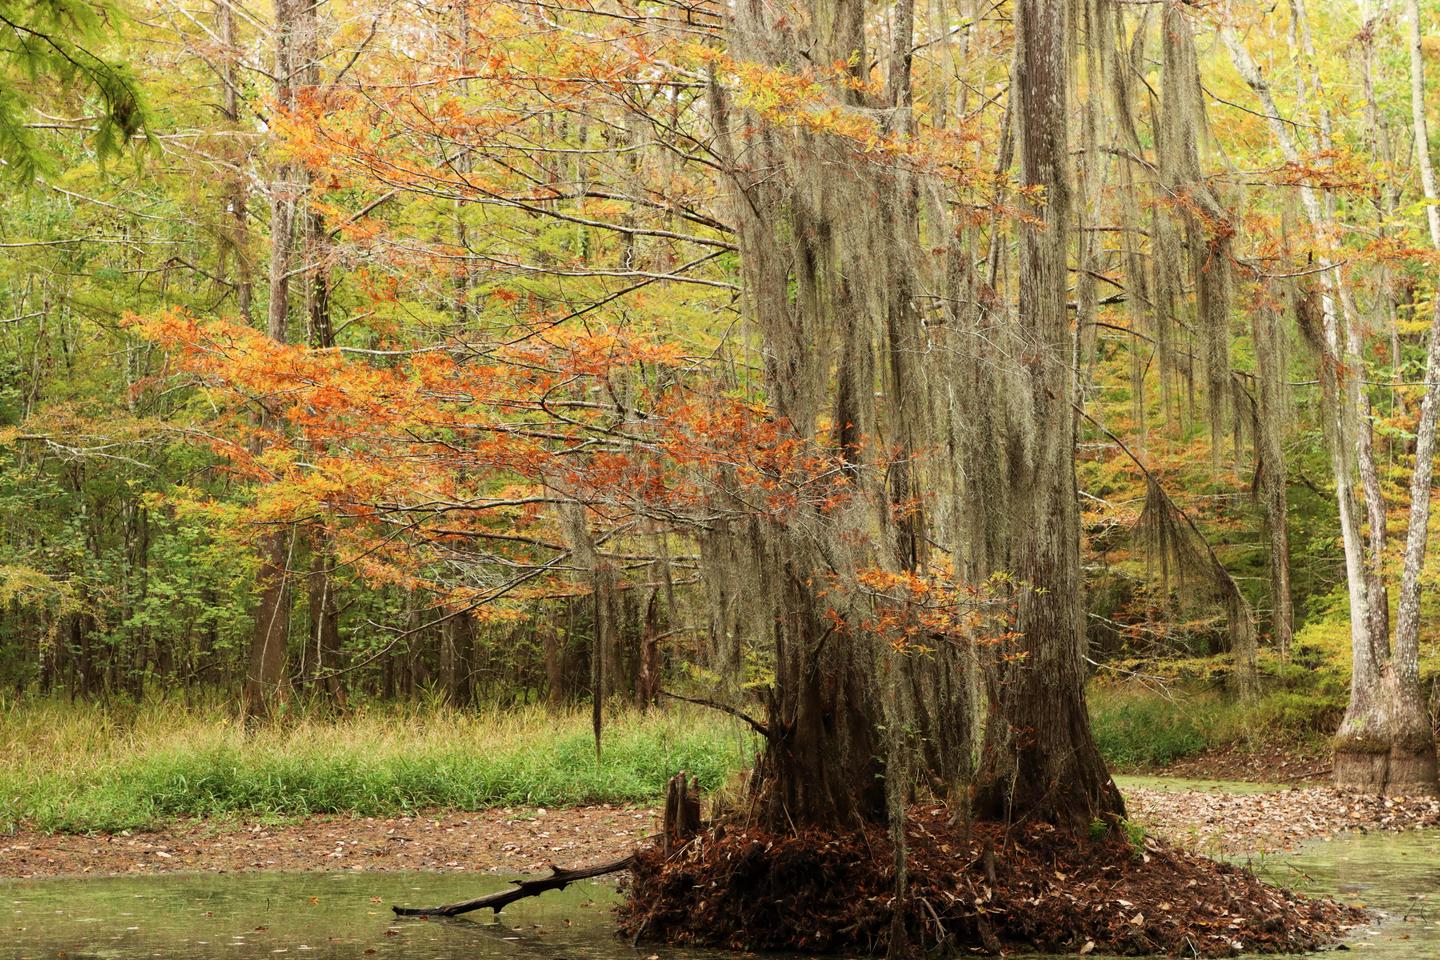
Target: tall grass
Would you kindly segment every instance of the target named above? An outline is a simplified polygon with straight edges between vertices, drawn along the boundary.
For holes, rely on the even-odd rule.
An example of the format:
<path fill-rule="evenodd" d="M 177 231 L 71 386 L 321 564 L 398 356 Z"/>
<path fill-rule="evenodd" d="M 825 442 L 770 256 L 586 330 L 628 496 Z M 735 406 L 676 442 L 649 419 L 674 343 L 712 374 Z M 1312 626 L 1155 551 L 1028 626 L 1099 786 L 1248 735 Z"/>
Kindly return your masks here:
<path fill-rule="evenodd" d="M 1087 693 L 1094 736 L 1107 763 L 1121 770 L 1148 770 L 1212 749 L 1228 747 L 1286 744 L 1315 746 L 1328 740 L 1336 728 L 1345 704 L 1344 696 L 1323 685 L 1267 691 L 1251 703 L 1242 703 L 1219 691 L 1176 684 L 1164 692 L 1132 684 L 1094 684 Z"/>
<path fill-rule="evenodd" d="M 1175 760 L 1201 752 L 1211 745 L 1219 716 L 1226 706 L 1218 695 L 1196 694 L 1167 697 L 1150 691 L 1128 687 L 1096 685 L 1091 687 L 1087 697 L 1096 744 L 1109 765 L 1122 769 L 1140 769 L 1162 766 Z"/>
<path fill-rule="evenodd" d="M 322 813 L 388 815 L 430 808 L 468 809 L 512 805 L 568 806 L 589 803 L 654 802 L 669 777 L 682 768 L 697 776 L 703 788 L 714 789 L 752 757 L 753 739 L 727 718 L 697 710 L 610 716 L 598 762 L 587 712 L 555 714 L 536 708 L 480 713 L 459 712 L 441 706 L 365 708 L 339 719 L 295 718 L 248 734 L 224 706 L 185 706 L 177 701 L 161 700 L 138 705 L 107 708 L 54 702 L 22 703 L 0 711 L 0 830 L 25 825 L 56 832 L 111 832 L 152 827 L 176 817 L 295 816 Z"/>
<path fill-rule="evenodd" d="M 751 760 L 757 744 L 741 725 L 710 710 L 674 709 L 661 713 L 620 712 L 609 717 L 598 763 L 587 711 L 554 714 L 537 707 L 466 713 L 435 704 L 363 707 L 341 718 L 295 716 L 248 734 L 223 702 L 197 705 L 174 698 L 107 707 L 42 700 L 0 705 L 0 832 L 24 825 L 57 832 L 105 832 L 150 828 L 179 817 L 294 817 L 325 812 L 380 816 L 429 809 L 477 809 L 491 806 L 655 802 L 669 777 L 682 768 L 697 776 L 703 788 L 712 791 Z M 1207 749 L 1245 741 L 1321 740 L 1333 730 L 1345 700 L 1325 686 L 1271 691 L 1254 703 L 1241 706 L 1218 692 L 1177 684 L 1167 696 L 1130 684 L 1094 684 L 1089 696 L 1094 733 L 1107 760 L 1118 769 L 1151 769 Z"/>

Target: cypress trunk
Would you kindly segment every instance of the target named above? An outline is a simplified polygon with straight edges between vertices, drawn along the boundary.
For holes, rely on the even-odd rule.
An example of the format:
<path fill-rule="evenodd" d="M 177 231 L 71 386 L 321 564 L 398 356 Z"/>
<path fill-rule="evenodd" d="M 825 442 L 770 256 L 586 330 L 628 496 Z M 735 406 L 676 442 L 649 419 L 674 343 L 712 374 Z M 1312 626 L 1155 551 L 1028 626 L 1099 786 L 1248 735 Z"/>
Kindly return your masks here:
<path fill-rule="evenodd" d="M 1025 395 L 1012 416 L 1009 447 L 1011 492 L 1008 508 L 1011 565 L 1018 582 L 1016 638 L 1001 645 L 989 680 L 996 713 L 988 722 L 975 800 L 978 814 L 996 818 L 1035 817 L 1081 831 L 1094 821 L 1124 817 L 1124 805 L 1093 740 L 1085 701 L 1078 502 L 1074 468 L 1075 420 L 1070 403 L 1073 394 L 1072 339 L 1067 311 L 1066 257 L 1071 207 L 1067 118 L 1068 113 L 1067 4 L 1062 0 L 1022 0 L 1016 5 L 1018 104 L 1014 115 L 1018 134 L 1021 186 L 1034 189 L 1026 211 L 1036 223 L 1020 227 L 1018 333 L 1031 350 L 1022 360 Z"/>
<path fill-rule="evenodd" d="M 768 696 L 769 736 L 756 770 L 755 787 L 761 819 L 773 830 L 810 826 L 830 829 L 886 820 L 886 798 L 882 742 L 876 723 L 881 714 L 874 683 L 874 666 L 865 655 L 868 645 L 845 627 L 826 620 L 825 605 L 812 586 L 818 558 L 799 544 L 782 539 L 767 560 L 775 576 L 770 581 L 779 594 L 775 630 L 777 656 L 776 677 Z"/>

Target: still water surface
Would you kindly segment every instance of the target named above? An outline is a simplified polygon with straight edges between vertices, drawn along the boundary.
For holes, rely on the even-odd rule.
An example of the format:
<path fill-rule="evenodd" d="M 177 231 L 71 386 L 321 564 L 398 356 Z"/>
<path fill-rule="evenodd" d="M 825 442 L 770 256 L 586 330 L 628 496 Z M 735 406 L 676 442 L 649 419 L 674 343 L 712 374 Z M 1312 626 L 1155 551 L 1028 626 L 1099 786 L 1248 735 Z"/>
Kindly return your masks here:
<path fill-rule="evenodd" d="M 421 874 L 279 874 L 253 873 L 0 882 L 0 957 L 33 960 L 261 960 L 643 960 L 657 953 L 662 960 L 712 960 L 735 957 L 723 952 L 641 948 L 638 952 L 615 935 L 609 909 L 617 897 L 613 885 L 589 882 L 511 906 L 493 923 L 488 912 L 445 921 L 396 919 L 388 908 L 394 902 L 429 905 L 471 897 L 503 885 L 490 876 Z M 1350 936 L 1350 949 L 1375 959 L 1440 957 L 1440 830 L 1402 834 L 1356 834 L 1309 846 L 1296 855 L 1256 860 L 1250 865 L 1265 878 L 1310 892 L 1331 894 L 1385 911 L 1384 921 Z"/>
<path fill-rule="evenodd" d="M 326 874 L 247 873 L 48 880 L 0 883 L 0 957 L 93 960 L 154 958 L 158 960 L 327 960 L 370 958 L 385 960 L 599 960 L 634 956 L 628 945 L 614 936 L 609 907 L 617 896 L 613 885 L 578 884 L 505 909 L 500 924 L 490 922 L 490 911 L 473 915 L 478 919 L 426 920 L 393 917 L 390 903 L 430 905 L 464 899 L 504 885 L 496 876 L 386 873 Z"/>

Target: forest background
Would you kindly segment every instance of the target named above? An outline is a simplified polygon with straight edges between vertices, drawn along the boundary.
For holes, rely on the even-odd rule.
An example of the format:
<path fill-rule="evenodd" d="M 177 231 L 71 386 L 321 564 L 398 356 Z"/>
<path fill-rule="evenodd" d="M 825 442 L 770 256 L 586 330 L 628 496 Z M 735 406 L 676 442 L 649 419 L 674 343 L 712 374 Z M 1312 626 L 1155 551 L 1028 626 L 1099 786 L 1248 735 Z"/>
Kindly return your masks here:
<path fill-rule="evenodd" d="M 700 699 L 755 714 L 780 665 L 733 525 L 840 504 L 867 470 L 884 478 L 903 562 L 852 571 L 870 604 L 863 628 L 917 658 L 938 635 L 987 644 L 1006 633 L 1007 572 L 973 557 L 1008 504 L 967 430 L 1007 382 L 982 380 L 946 414 L 898 361 L 856 364 L 838 341 L 819 378 L 778 391 L 756 291 L 776 283 L 803 300 L 805 277 L 767 275 L 720 173 L 733 174 L 715 89 L 749 119 L 911 178 L 931 287 L 896 291 L 884 252 L 915 253 L 869 216 L 831 250 L 839 273 L 870 263 L 879 278 L 846 295 L 881 315 L 903 300 L 926 339 L 963 312 L 948 303 L 1004 297 L 1010 274 L 995 249 L 1018 239 L 1034 196 L 1011 177 L 1012 10 L 1008 3 L 862 4 L 876 62 L 770 66 L 720 42 L 727 14 L 711 4 L 279 2 L 272 8 L 148 0 L 114 6 L 0 3 L 6 91 L 0 102 L 0 150 L 9 184 L 0 215 L 0 739 L 34 757 L 73 756 L 64 774 L 17 764 L 0 820 L 107 829 L 185 812 L 354 810 L 647 798 L 680 766 L 718 788 L 756 748 L 745 720 L 679 702 Z M 1216 748 L 1326 752 L 1351 700 L 1354 586 L 1335 489 L 1335 450 L 1367 444 L 1373 475 L 1350 463 L 1369 526 L 1370 583 L 1401 575 L 1408 518 L 1437 261 L 1412 105 L 1414 56 L 1434 69 L 1433 4 L 1075 4 L 1074 240 L 1068 284 L 1075 348 L 1073 406 L 1091 718 L 1108 761 L 1139 769 Z M 1432 595 L 1418 613 L 1419 682 L 1431 727 L 1438 711 Z M 914 77 L 887 113 L 865 99 L 896 90 L 896 62 Z M 71 66 L 29 51 L 39 37 L 58 37 Z M 975 369 L 1006 347 L 972 331 Z M 956 267 L 944 231 L 980 238 Z M 1184 49 L 1195 57 L 1195 91 L 1173 79 Z M 793 408 L 815 409 L 815 428 L 787 434 Z M 515 738 L 546 743 L 529 751 L 480 750 Z M 614 726 L 597 768 L 590 737 Z M 1330 312 L 1352 339 L 1336 354 Z M 952 461 L 960 480 L 928 479 Z"/>

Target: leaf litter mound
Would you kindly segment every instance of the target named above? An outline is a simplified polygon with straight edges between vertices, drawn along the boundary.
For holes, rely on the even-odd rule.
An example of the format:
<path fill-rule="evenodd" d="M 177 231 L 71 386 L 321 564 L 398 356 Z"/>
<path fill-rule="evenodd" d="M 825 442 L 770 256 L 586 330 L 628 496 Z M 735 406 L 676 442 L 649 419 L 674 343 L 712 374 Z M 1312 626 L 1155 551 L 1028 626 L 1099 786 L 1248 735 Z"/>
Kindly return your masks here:
<path fill-rule="evenodd" d="M 893 847 L 883 827 L 847 832 L 810 831 L 783 835 L 732 825 L 713 826 L 667 857 L 657 846 L 640 851 L 632 868 L 628 896 L 620 908 L 621 929 L 636 939 L 754 951 L 846 952 L 885 953 L 898 932 L 910 947 L 941 953 L 998 953 L 1011 950 L 1085 954 L 1227 956 L 1240 952 L 1297 953 L 1325 947 L 1368 916 L 1364 910 L 1266 885 L 1245 869 L 1189 853 L 1147 836 L 1138 846 L 1122 836 L 1080 837 L 1044 824 L 952 824 L 942 809 L 913 810 L 907 826 L 909 897 L 895 916 Z"/>

